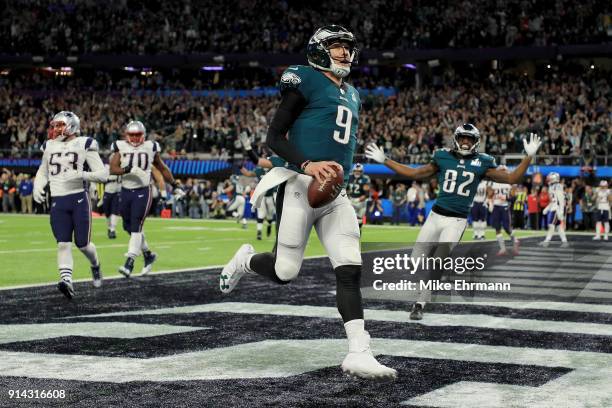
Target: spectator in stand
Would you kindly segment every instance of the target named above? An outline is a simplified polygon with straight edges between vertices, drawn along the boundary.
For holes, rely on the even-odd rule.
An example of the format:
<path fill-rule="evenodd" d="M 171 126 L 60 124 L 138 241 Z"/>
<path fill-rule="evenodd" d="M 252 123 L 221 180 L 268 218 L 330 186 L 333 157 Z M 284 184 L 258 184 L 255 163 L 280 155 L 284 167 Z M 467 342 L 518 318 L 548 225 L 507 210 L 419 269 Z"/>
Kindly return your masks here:
<path fill-rule="evenodd" d="M 404 184 L 400 183 L 395 186 L 395 187 L 391 193 L 391 199 L 393 212 L 392 213 L 392 220 L 391 225 L 399 225 L 401 220 L 401 216 L 406 203 L 407 197 L 406 189 Z"/>
<path fill-rule="evenodd" d="M 526 187 L 522 185 L 518 185 L 512 189 L 512 214 L 513 228 L 518 229 L 524 229 L 525 213 L 525 209 L 527 201 L 527 191 Z"/>
<path fill-rule="evenodd" d="M 30 177 L 28 174 L 24 174 L 19 184 L 19 193 L 21 204 L 21 212 L 25 214 L 30 214 L 33 212 L 32 209 L 33 202 L 32 198 L 33 188 L 33 183 L 30 179 Z"/>
<path fill-rule="evenodd" d="M 408 219 L 409 226 L 415 226 L 418 221 L 417 214 L 418 216 L 418 190 L 417 185 L 419 184 L 415 181 L 412 181 L 411 186 L 407 192 Z"/>
<path fill-rule="evenodd" d="M 539 200 L 537 187 L 533 184 L 529 195 L 527 198 L 527 206 L 529 222 L 529 228 L 532 230 L 540 230 L 539 219 L 540 208 L 539 205 Z"/>
<path fill-rule="evenodd" d="M 585 230 L 590 231 L 595 228 L 595 221 L 594 217 L 596 206 L 596 198 L 592 188 L 590 185 L 586 185 L 584 194 L 580 201 L 580 207 L 582 211 L 583 222 L 582 225 Z"/>
<path fill-rule="evenodd" d="M 539 218 L 541 221 L 541 226 L 544 230 L 548 230 L 548 224 L 547 215 L 543 214 L 543 210 L 548 206 L 550 202 L 550 198 L 548 192 L 548 186 L 543 186 L 539 194 L 538 200 L 539 204 Z"/>
<path fill-rule="evenodd" d="M 383 225 L 383 208 L 379 193 L 378 191 L 373 191 L 371 197 L 370 203 L 368 208 L 368 212 L 370 223 L 374 225 Z"/>
<path fill-rule="evenodd" d="M 16 185 L 14 179 L 14 175 L 11 171 L 7 169 L 3 169 L 2 173 L 0 177 L 0 186 L 2 190 L 2 211 L 5 213 L 12 212 L 16 212 L 14 196 L 15 198 Z"/>

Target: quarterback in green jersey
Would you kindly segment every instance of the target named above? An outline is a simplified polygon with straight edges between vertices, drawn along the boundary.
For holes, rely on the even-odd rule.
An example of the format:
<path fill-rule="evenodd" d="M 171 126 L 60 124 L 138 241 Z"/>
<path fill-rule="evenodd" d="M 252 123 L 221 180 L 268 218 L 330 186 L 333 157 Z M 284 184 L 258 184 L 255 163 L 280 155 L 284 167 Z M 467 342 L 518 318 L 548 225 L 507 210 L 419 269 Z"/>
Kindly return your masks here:
<path fill-rule="evenodd" d="M 360 287 L 361 270 L 360 235 L 356 214 L 344 189 L 333 201 L 319 208 L 311 208 L 308 202 L 308 187 L 314 176 L 321 184 L 327 177 L 335 177 L 338 170 L 343 169 L 346 184 L 352 167 L 361 102 L 358 91 L 344 80 L 357 58 L 358 52 L 354 35 L 343 27 L 330 24 L 317 30 L 307 45 L 308 66 L 298 65 L 289 66 L 280 79 L 281 101 L 269 127 L 266 139 L 268 147 L 288 163 L 288 169 L 272 169 L 259 183 L 258 191 L 278 185 L 277 200 L 277 238 L 274 251 L 269 253 L 256 253 L 251 245 L 244 244 L 220 273 L 220 291 L 230 293 L 244 274 L 255 274 L 263 276 L 278 284 L 286 284 L 296 278 L 300 270 L 308 238 L 313 225 L 329 257 L 336 276 L 336 303 L 347 334 L 349 351 L 342 364 L 342 369 L 347 375 L 370 379 L 394 379 L 397 371 L 381 364 L 375 358 L 370 348 L 370 337 L 365 327 Z"/>
<path fill-rule="evenodd" d="M 416 168 L 409 167 L 387 158 L 383 149 L 373 144 L 366 146 L 366 156 L 375 161 L 384 164 L 398 174 L 414 180 L 425 179 L 436 176 L 441 187 L 435 205 L 420 231 L 412 253 L 412 257 L 431 257 L 434 253 L 442 258 L 448 255 L 453 248 L 460 240 L 467 225 L 467 216 L 481 180 L 485 179 L 499 183 L 516 184 L 521 180 L 541 144 L 540 138 L 532 133 L 529 141 L 524 140 L 524 147 L 527 154 L 512 172 L 498 168 L 494 158 L 477 150 L 480 143 L 480 131 L 472 124 L 464 124 L 455 130 L 452 149 L 440 149 L 435 152 L 430 163 Z M 421 294 L 419 301 L 412 306 L 411 319 L 420 320 L 425 302 L 430 296 L 430 291 Z"/>

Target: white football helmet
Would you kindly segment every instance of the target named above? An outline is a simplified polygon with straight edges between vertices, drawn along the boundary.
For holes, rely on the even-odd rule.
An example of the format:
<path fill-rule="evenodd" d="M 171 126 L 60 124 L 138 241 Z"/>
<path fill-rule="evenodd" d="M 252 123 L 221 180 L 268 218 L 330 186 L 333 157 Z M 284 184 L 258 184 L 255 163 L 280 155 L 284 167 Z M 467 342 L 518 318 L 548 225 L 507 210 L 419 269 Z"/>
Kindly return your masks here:
<path fill-rule="evenodd" d="M 454 143 L 455 149 L 459 154 L 465 156 L 470 155 L 476 152 L 480 143 L 480 131 L 473 125 L 468 123 L 460 126 L 455 130 L 453 139 Z M 460 145 L 458 138 L 461 136 L 467 136 L 473 140 L 471 148 L 466 145 Z"/>
<path fill-rule="evenodd" d="M 552 184 L 559 183 L 560 181 L 560 177 L 559 173 L 556 172 L 552 172 L 548 174 L 547 178 L 547 182 L 548 184 Z"/>
<path fill-rule="evenodd" d="M 600 183 L 600 187 L 606 188 L 608 187 L 608 183 L 607 180 L 601 180 Z"/>
<path fill-rule="evenodd" d="M 364 168 L 362 164 L 360 163 L 356 163 L 353 168 L 353 175 L 357 176 L 361 176 L 363 174 Z M 358 173 L 360 174 L 357 174 Z"/>
<path fill-rule="evenodd" d="M 77 115 L 70 111 L 61 111 L 55 115 L 50 123 L 51 127 L 51 131 L 49 133 L 50 139 L 56 139 L 62 142 L 66 137 L 80 134 L 80 120 Z M 58 123 L 64 123 L 65 127 L 61 133 L 55 132 L 54 126 Z"/>
<path fill-rule="evenodd" d="M 144 143 L 146 135 L 146 128 L 142 122 L 133 120 L 127 124 L 125 129 L 126 141 L 132 145 L 137 146 Z"/>

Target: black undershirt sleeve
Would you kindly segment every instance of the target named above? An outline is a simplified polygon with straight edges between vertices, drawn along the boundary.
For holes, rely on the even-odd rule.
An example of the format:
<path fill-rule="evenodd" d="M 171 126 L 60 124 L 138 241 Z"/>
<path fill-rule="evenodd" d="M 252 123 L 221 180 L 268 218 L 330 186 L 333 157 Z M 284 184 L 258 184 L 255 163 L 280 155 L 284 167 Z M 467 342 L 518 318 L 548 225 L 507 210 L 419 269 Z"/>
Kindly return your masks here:
<path fill-rule="evenodd" d="M 288 162 L 298 167 L 307 160 L 286 137 L 287 132 L 307 104 L 306 100 L 299 90 L 293 89 L 287 89 L 282 94 L 281 101 L 269 127 L 266 140 L 269 147 L 279 156 Z"/>

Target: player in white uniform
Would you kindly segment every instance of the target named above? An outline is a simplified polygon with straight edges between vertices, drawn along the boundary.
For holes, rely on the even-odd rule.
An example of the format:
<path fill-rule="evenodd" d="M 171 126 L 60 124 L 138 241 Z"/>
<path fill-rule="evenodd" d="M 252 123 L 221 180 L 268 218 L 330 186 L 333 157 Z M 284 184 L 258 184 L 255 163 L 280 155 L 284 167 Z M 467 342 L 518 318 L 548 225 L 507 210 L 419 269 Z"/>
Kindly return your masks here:
<path fill-rule="evenodd" d="M 595 240 L 601 240 L 601 235 L 602 223 L 604 230 L 604 240 L 608 240 L 608 236 L 610 228 L 609 219 L 610 221 L 610 190 L 608 187 L 608 182 L 605 180 L 601 180 L 599 188 L 597 188 L 596 195 L 597 212 L 596 235 L 592 238 Z"/>
<path fill-rule="evenodd" d="M 119 140 L 113 143 L 111 147 L 113 154 L 110 161 L 110 170 L 112 174 L 121 176 L 121 195 L 120 204 L 124 230 L 130 234 L 126 263 L 118 271 L 126 277 L 131 277 L 134 265 L 134 259 L 142 253 L 144 257 L 144 266 L 140 275 L 145 275 L 151 271 L 152 265 L 156 259 L 156 254 L 151 252 L 143 232 L 143 225 L 150 208 L 152 200 L 151 185 L 151 173 L 153 165 L 160 171 L 166 181 L 174 184 L 174 179 L 170 171 L 160 158 L 160 147 L 158 143 L 150 140 L 146 140 L 146 129 L 140 121 L 132 121 L 127 124 L 125 131 L 125 140 Z"/>
<path fill-rule="evenodd" d="M 91 235 L 91 205 L 86 185 L 86 181 L 106 182 L 108 174 L 98 153 L 98 143 L 92 138 L 80 136 L 80 120 L 73 112 L 63 111 L 55 115 L 51 123 L 50 135 L 51 139 L 46 141 L 42 147 L 44 153 L 35 179 L 33 197 L 36 202 L 43 203 L 45 186 L 50 183 L 51 199 L 50 221 L 53 233 L 58 244 L 58 252 L 57 259 L 60 276 L 58 288 L 68 299 L 72 299 L 75 294 L 72 282 L 73 260 L 71 246 L 73 238 L 76 245 L 90 262 L 94 286 L 99 287 L 102 283 L 102 276 L 96 248 L 90 241 Z M 85 162 L 91 171 L 84 171 Z"/>
<path fill-rule="evenodd" d="M 497 255 L 502 256 L 507 254 L 507 252 L 502 232 L 502 228 L 509 236 L 513 242 L 513 254 L 518 256 L 519 252 L 520 240 L 515 236 L 511 226 L 510 217 L 509 199 L 511 190 L 511 184 L 493 182 L 490 184 L 489 189 L 493 204 L 492 225 L 495 229 L 496 233 L 496 238 L 498 242 L 500 249 Z M 505 166 L 498 166 L 505 170 Z"/>
<path fill-rule="evenodd" d="M 104 191 L 102 203 L 102 207 L 107 221 L 107 234 L 109 239 L 116 239 L 116 225 L 120 214 L 119 209 L 119 197 L 121 189 L 121 176 L 109 175 L 107 183 L 104 186 Z M 107 163 L 106 167 L 110 174 L 110 167 Z"/>
<path fill-rule="evenodd" d="M 471 215 L 475 240 L 484 240 L 485 238 L 487 211 L 485 204 L 487 197 L 487 189 L 488 181 L 482 180 L 479 184 L 472 204 Z"/>
<path fill-rule="evenodd" d="M 551 172 L 547 177 L 547 182 L 549 186 L 549 190 L 548 192 L 550 199 L 549 205 L 543 210 L 543 214 L 548 217 L 548 230 L 545 240 L 540 243 L 541 246 L 548 247 L 557 226 L 562 243 L 561 247 L 569 247 L 565 233 L 566 201 L 564 186 L 560 182 L 560 175 L 555 172 Z"/>
<path fill-rule="evenodd" d="M 232 175 L 229 181 L 229 185 L 224 190 L 224 192 L 232 197 L 228 205 L 227 209 L 237 221 L 242 223 L 242 228 L 246 230 L 247 222 L 245 215 L 246 200 L 245 195 L 250 192 L 250 188 L 241 184 L 239 175 Z"/>

